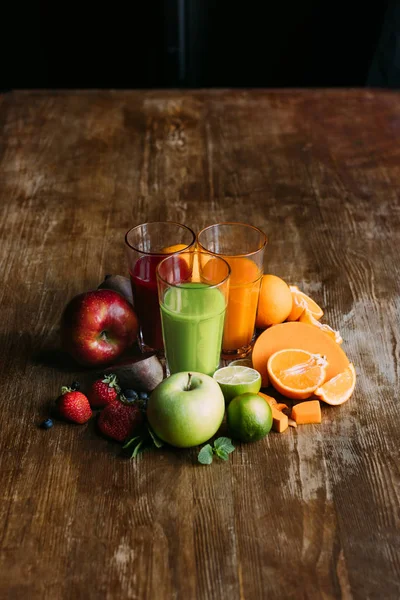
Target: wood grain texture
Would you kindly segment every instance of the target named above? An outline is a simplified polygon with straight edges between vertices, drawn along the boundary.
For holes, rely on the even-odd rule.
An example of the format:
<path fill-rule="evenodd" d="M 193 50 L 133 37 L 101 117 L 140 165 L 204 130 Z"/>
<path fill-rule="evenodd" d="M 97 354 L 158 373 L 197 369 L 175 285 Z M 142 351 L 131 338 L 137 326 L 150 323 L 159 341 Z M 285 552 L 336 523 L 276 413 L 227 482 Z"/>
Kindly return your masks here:
<path fill-rule="evenodd" d="M 400 96 L 395 93 L 363 91 L 218 91 L 14 93 L 0 97 L 0 154 L 1 382 L 0 597 L 12 599 L 217 599 L 398 598 L 400 594 L 399 356 L 400 206 Z M 182 221 L 195 229 L 223 220 L 251 222 L 267 232 L 269 239 L 264 268 L 309 292 L 325 310 L 326 321 L 342 332 L 345 349 L 357 368 L 358 383 L 352 400 L 340 408 L 323 407 L 323 423 L 272 435 L 254 445 L 239 445 L 228 461 L 203 468 L 196 463 L 197 450 L 150 452 L 131 462 L 120 457 L 120 447 L 97 436 L 93 422 L 81 427 L 58 423 L 48 432 L 36 428 L 62 384 L 86 375 L 58 352 L 58 324 L 63 307 L 74 294 L 96 287 L 106 272 L 126 273 L 123 233 L 134 224 L 154 219 Z"/>

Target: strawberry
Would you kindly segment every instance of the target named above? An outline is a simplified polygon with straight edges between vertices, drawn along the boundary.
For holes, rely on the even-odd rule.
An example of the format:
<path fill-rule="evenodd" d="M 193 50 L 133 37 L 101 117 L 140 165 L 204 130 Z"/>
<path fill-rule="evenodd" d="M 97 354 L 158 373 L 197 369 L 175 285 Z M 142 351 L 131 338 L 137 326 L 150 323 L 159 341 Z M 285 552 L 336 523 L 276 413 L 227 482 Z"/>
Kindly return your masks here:
<path fill-rule="evenodd" d="M 57 406 L 60 416 L 75 423 L 82 424 L 88 421 L 91 417 L 92 413 L 88 399 L 84 394 L 78 391 L 72 390 L 72 388 L 62 387 L 61 390 L 61 395 L 57 400 Z"/>
<path fill-rule="evenodd" d="M 88 397 L 90 404 L 93 408 L 101 408 L 115 401 L 120 391 L 117 379 L 113 373 L 108 375 L 105 375 L 103 379 L 99 379 L 94 382 L 89 390 Z"/>
<path fill-rule="evenodd" d="M 120 442 L 131 436 L 134 431 L 143 421 L 143 414 L 140 409 L 135 403 L 127 404 L 119 400 L 107 405 L 100 414 L 98 420 L 98 427 L 103 434 Z"/>

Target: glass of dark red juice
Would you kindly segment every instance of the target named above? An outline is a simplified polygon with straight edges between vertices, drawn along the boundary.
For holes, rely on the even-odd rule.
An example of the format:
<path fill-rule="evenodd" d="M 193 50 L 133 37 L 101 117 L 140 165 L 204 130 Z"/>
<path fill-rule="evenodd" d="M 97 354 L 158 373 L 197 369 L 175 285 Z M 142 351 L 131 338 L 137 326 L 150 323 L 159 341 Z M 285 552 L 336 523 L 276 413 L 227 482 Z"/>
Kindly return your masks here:
<path fill-rule="evenodd" d="M 176 254 L 180 252 L 194 250 L 196 236 L 192 230 L 186 226 L 175 222 L 149 222 L 134 227 L 127 232 L 125 237 L 131 283 L 133 293 L 134 307 L 139 320 L 139 345 L 142 352 L 156 351 L 159 353 L 163 353 L 163 343 L 156 273 L 157 266 L 167 255 Z"/>

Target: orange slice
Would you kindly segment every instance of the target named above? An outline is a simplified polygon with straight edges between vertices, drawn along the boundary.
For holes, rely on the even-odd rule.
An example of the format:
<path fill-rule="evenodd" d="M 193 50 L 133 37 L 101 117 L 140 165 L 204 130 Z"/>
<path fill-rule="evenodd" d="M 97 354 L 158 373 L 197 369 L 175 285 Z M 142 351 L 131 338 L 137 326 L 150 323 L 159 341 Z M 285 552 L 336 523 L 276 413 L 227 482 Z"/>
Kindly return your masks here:
<path fill-rule="evenodd" d="M 348 367 L 341 373 L 337 375 L 325 383 L 315 391 L 315 395 L 321 400 L 330 405 L 340 405 L 347 401 L 351 396 L 354 390 L 356 381 L 356 375 L 354 367 L 351 362 Z"/>
<path fill-rule="evenodd" d="M 339 331 L 332 329 L 329 325 L 320 323 L 313 315 L 309 309 L 305 309 L 298 320 L 301 322 L 310 324 L 317 327 L 323 331 L 333 339 L 336 343 L 341 344 L 343 341 Z"/>
<path fill-rule="evenodd" d="M 314 354 L 300 349 L 285 349 L 275 353 L 269 358 L 267 368 L 270 381 L 275 389 L 283 395 L 292 399 L 303 400 L 309 398 L 315 391 L 318 387 L 322 385 L 326 378 L 327 359 L 318 354 Z"/>
<path fill-rule="evenodd" d="M 289 286 L 290 290 L 292 294 L 292 309 L 287 319 L 289 321 L 297 321 L 300 317 L 305 309 L 309 310 L 314 318 L 318 320 L 323 316 L 323 311 L 319 305 L 296 286 Z"/>
<path fill-rule="evenodd" d="M 175 244 L 177 245 L 167 246 L 169 247 L 164 247 L 161 251 L 162 254 L 173 254 L 173 253 L 181 251 L 188 247 L 184 244 Z"/>
<path fill-rule="evenodd" d="M 337 375 L 346 369 L 349 365 L 349 361 L 342 349 L 332 338 L 315 326 L 299 322 L 288 322 L 272 326 L 265 330 L 257 339 L 254 346 L 252 356 L 253 368 L 260 372 L 262 379 L 262 387 L 268 386 L 268 380 L 267 363 L 270 356 L 280 350 L 293 348 L 305 350 L 314 354 L 318 353 L 326 357 L 328 362 L 327 375 L 327 380 Z"/>

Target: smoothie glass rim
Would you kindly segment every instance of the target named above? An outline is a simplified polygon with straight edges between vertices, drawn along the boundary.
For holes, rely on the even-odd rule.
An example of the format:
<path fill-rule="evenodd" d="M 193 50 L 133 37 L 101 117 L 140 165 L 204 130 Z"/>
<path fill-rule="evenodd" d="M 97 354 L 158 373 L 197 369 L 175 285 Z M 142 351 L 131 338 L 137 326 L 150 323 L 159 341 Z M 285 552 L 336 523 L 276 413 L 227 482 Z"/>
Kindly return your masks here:
<path fill-rule="evenodd" d="M 212 224 L 205 227 L 199 231 L 196 237 L 196 243 L 200 246 L 201 250 L 205 252 L 213 255 L 218 257 L 241 258 L 252 256 L 256 254 L 265 249 L 268 242 L 267 235 L 259 228 L 253 225 L 246 223 L 240 222 L 229 221 L 225 222 L 221 222 Z M 214 227 L 220 226 L 222 225 L 237 225 L 250 228 L 254 230 L 260 234 L 262 238 L 262 245 L 254 251 L 248 252 L 241 254 L 234 254 L 214 252 L 206 248 L 199 240 L 200 235 L 204 232 Z"/>
<path fill-rule="evenodd" d="M 223 257 L 213 253 L 204 251 L 198 252 L 200 254 L 209 255 L 213 255 L 213 257 L 218 259 L 224 262 L 227 268 L 227 275 L 216 284 L 206 284 L 208 289 L 213 288 L 219 288 L 228 281 L 231 274 L 231 269 L 229 264 Z M 159 272 L 161 265 L 173 256 L 179 252 L 175 252 L 168 255 L 157 265 L 156 270 L 156 274 L 157 280 L 159 280 L 169 287 L 175 287 L 177 288 L 182 287 L 182 283 L 172 283 L 166 280 Z M 193 254 L 190 252 L 188 252 L 182 249 L 178 254 Z"/>
<path fill-rule="evenodd" d="M 144 255 L 153 256 L 165 256 L 165 257 L 180 253 L 185 252 L 195 244 L 196 240 L 196 235 L 194 231 L 189 227 L 181 223 L 173 221 L 146 221 L 148 222 L 141 223 L 132 227 L 126 232 L 125 237 L 125 242 L 128 247 L 136 252 Z M 159 225 L 166 224 L 175 225 L 179 227 L 188 231 L 192 236 L 192 242 L 180 250 L 177 250 L 171 253 L 166 254 L 161 252 L 156 252 L 146 251 L 136 247 L 128 241 L 128 237 L 131 232 L 136 229 L 145 225 L 151 225 L 155 224 Z"/>

